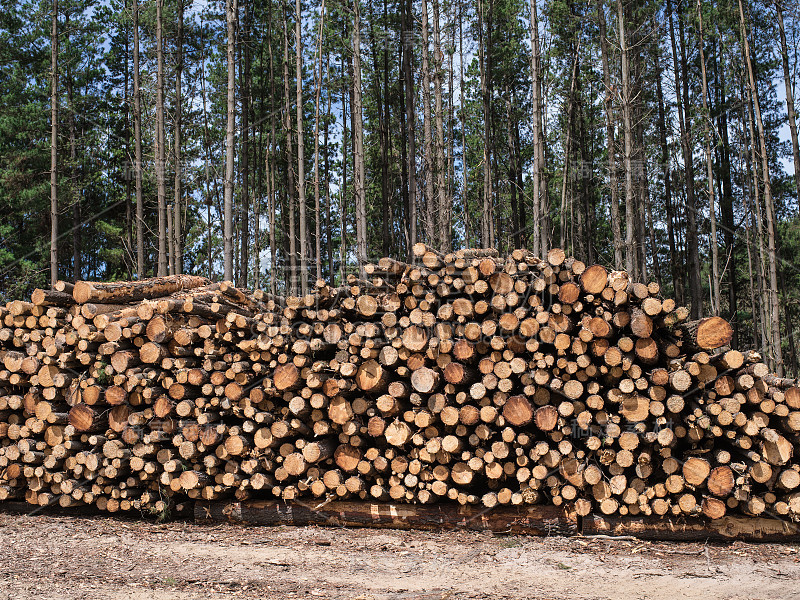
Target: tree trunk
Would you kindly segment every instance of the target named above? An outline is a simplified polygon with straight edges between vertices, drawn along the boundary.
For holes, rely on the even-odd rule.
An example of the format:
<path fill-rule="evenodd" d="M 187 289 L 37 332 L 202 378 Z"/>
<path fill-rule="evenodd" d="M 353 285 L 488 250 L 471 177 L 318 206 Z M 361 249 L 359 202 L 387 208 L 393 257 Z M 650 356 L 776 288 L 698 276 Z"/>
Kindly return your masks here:
<path fill-rule="evenodd" d="M 722 223 L 723 237 L 726 253 L 725 261 L 726 267 L 723 271 L 722 278 L 728 272 L 728 319 L 734 329 L 732 347 L 739 347 L 739 340 L 740 320 L 736 318 L 738 311 L 737 255 L 735 251 L 736 235 L 736 225 L 734 221 L 732 181 L 730 150 L 728 127 L 728 110 L 726 89 L 727 81 L 720 81 L 720 69 L 719 64 L 723 63 L 722 44 L 719 44 L 719 51 L 714 54 L 720 58 L 713 61 L 715 79 L 721 82 L 717 87 L 719 92 L 718 129 L 721 135 L 719 169 L 720 174 L 718 186 L 720 201 L 720 211 Z M 718 25 L 717 32 L 717 40 L 723 39 Z"/>
<path fill-rule="evenodd" d="M 167 276 L 168 266 L 167 241 L 165 170 L 166 166 L 165 155 L 165 126 L 164 103 L 164 69 L 162 13 L 164 0 L 156 0 L 156 46 L 157 68 L 156 101 L 156 133 L 155 140 L 156 154 L 155 158 L 156 166 L 158 225 L 158 257 L 157 270 L 158 276 Z"/>
<path fill-rule="evenodd" d="M 182 245 L 182 175 L 183 177 L 181 148 L 182 140 L 181 136 L 182 116 L 182 81 L 183 59 L 183 32 L 184 10 L 183 0 L 178 0 L 177 7 L 176 57 L 175 111 L 175 128 L 174 143 L 175 165 L 174 193 L 173 208 L 173 222 L 174 266 L 173 275 L 182 273 L 183 254 Z"/>
<path fill-rule="evenodd" d="M 326 82 L 327 100 L 326 117 L 324 127 L 324 139 L 325 159 L 324 172 L 325 180 L 326 226 L 327 232 L 326 236 L 328 267 L 328 277 L 330 282 L 334 281 L 333 235 L 333 228 L 331 210 L 330 180 L 329 151 L 329 123 L 331 115 L 332 95 L 330 73 L 330 56 L 326 51 Z"/>
<path fill-rule="evenodd" d="M 406 138 L 408 145 L 407 161 L 408 179 L 408 214 L 409 232 L 408 257 L 412 256 L 411 249 L 417 241 L 417 202 L 415 118 L 415 99 L 413 70 L 413 51 L 414 47 L 413 32 L 413 5 L 412 0 L 402 0 L 404 7 L 402 18 L 402 30 L 401 34 L 403 47 L 403 80 L 405 99 L 406 123 Z"/>
<path fill-rule="evenodd" d="M 423 114 L 423 142 L 424 164 L 426 231 L 426 242 L 433 247 L 438 247 L 437 238 L 437 214 L 435 200 L 434 179 L 436 172 L 436 161 L 433 148 L 432 120 L 430 90 L 430 79 L 429 40 L 428 29 L 429 25 L 427 0 L 422 0 L 421 4 L 422 16 L 421 14 L 422 26 L 421 30 L 422 38 L 422 92 Z"/>
<path fill-rule="evenodd" d="M 276 191 L 275 187 L 276 155 L 276 111 L 275 107 L 277 96 L 275 87 L 274 66 L 274 60 L 272 48 L 272 5 L 271 1 L 268 5 L 268 37 L 270 41 L 268 45 L 268 52 L 270 87 L 270 132 L 269 147 L 266 153 L 267 159 L 266 171 L 268 200 L 269 204 L 269 234 L 270 256 L 270 289 L 273 295 L 277 294 L 277 263 L 276 230 Z"/>
<path fill-rule="evenodd" d="M 533 244 L 534 252 L 539 252 L 544 245 L 542 241 L 542 204 L 541 197 L 542 174 L 544 167 L 540 158 L 544 155 L 541 151 L 542 135 L 542 109 L 540 75 L 540 47 L 538 25 L 538 15 L 537 0 L 531 0 L 531 46 L 532 102 L 533 124 L 532 128 L 533 142 L 533 172 L 532 176 L 533 186 Z"/>
<path fill-rule="evenodd" d="M 345 277 L 345 264 L 347 248 L 346 215 L 347 183 L 348 145 L 348 130 L 347 121 L 348 117 L 346 88 L 347 84 L 345 64 L 345 57 L 342 55 L 341 69 L 342 79 L 341 98 L 343 127 L 342 140 L 342 181 L 340 187 L 339 201 L 340 233 L 339 258 L 340 258 L 340 284 L 344 285 Z M 346 37 L 346 26 L 343 39 Z"/>
<path fill-rule="evenodd" d="M 210 182 L 209 166 L 210 160 L 210 147 L 208 119 L 205 70 L 205 50 L 203 30 L 201 21 L 201 43 L 200 80 L 202 101 L 203 119 L 204 172 L 205 178 L 205 190 L 206 194 L 205 201 L 206 208 L 207 264 L 208 278 L 211 279 L 213 274 L 212 255 L 212 238 L 211 215 L 211 207 L 213 203 Z M 216 178 L 214 187 L 216 193 Z"/>
<path fill-rule="evenodd" d="M 50 184 L 50 219 L 51 223 L 50 240 L 50 274 L 51 286 L 58 282 L 58 211 L 57 180 L 58 176 L 57 165 L 58 123 L 58 0 L 53 0 L 51 20 L 51 143 Z"/>
<path fill-rule="evenodd" d="M 140 74 L 139 65 L 139 27 L 138 23 L 139 9 L 138 0 L 133 0 L 132 10 L 133 20 L 133 101 L 135 160 L 134 170 L 135 184 L 136 218 L 136 234 L 137 278 L 142 279 L 144 275 L 144 218 L 142 184 L 142 147 L 141 114 Z"/>
<path fill-rule="evenodd" d="M 379 49 L 383 51 L 384 59 L 386 55 L 386 49 L 377 41 L 375 33 L 375 25 L 376 19 L 373 2 L 369 2 L 370 11 L 369 20 L 370 31 L 369 44 L 372 50 L 373 70 L 373 78 L 375 99 L 374 103 L 378 119 L 378 139 L 381 175 L 380 187 L 381 229 L 381 245 L 383 256 L 389 256 L 390 239 L 389 218 L 388 139 L 387 127 L 384 110 L 384 103 L 386 99 L 382 87 L 382 80 Z"/>
<path fill-rule="evenodd" d="M 674 212 L 672 194 L 672 184 L 670 166 L 670 156 L 666 131 L 666 115 L 662 85 L 662 72 L 660 52 L 659 47 L 656 57 L 656 77 L 658 112 L 658 124 L 661 147 L 661 161 L 664 191 L 664 200 L 666 212 L 667 229 L 670 259 L 670 273 L 676 300 L 679 305 L 683 305 L 683 279 L 680 273 L 680 268 L 676 245 L 674 229 Z"/>
<path fill-rule="evenodd" d="M 364 269 L 367 259 L 367 235 L 365 173 L 365 165 L 363 129 L 361 74 L 360 6 L 360 0 L 354 0 L 353 5 L 354 18 L 352 47 L 353 51 L 353 80 L 352 84 L 353 98 L 352 113 L 353 117 L 354 169 L 354 182 L 356 221 L 357 256 L 361 278 L 365 276 Z"/>
<path fill-rule="evenodd" d="M 780 309 L 778 293 L 775 212 L 772 195 L 769 162 L 769 156 L 767 152 L 765 135 L 760 105 L 751 58 L 742 2 L 739 0 L 739 11 L 748 78 L 758 134 L 762 165 L 762 176 L 764 184 L 764 202 L 766 210 L 766 224 L 768 235 L 768 257 L 769 275 L 770 319 L 773 324 L 772 341 L 772 349 L 776 373 L 782 377 L 784 367 L 782 354 L 780 328 Z"/>
<path fill-rule="evenodd" d="M 798 200 L 798 207 L 800 210 L 800 149 L 798 145 L 798 136 L 793 93 L 793 84 L 789 66 L 789 56 L 786 39 L 783 15 L 783 4 L 784 0 L 775 0 L 779 29 L 781 45 L 781 54 L 784 77 L 785 93 L 792 146 L 794 165 L 795 192 Z"/>
<path fill-rule="evenodd" d="M 625 18 L 622 0 L 617 0 L 617 11 L 621 54 L 622 76 L 622 97 L 624 141 L 625 195 L 625 214 L 626 220 L 625 243 L 626 249 L 625 260 L 626 269 L 635 282 L 639 280 L 638 265 L 636 258 L 636 241 L 634 237 L 635 223 L 635 200 L 633 182 L 632 157 L 633 147 L 633 128 L 631 112 L 631 101 L 629 64 L 628 53 L 628 43 L 625 28 Z"/>
<path fill-rule="evenodd" d="M 443 53 L 441 47 L 439 17 L 439 0 L 432 0 L 434 35 L 434 92 L 436 139 L 436 149 L 435 153 L 436 161 L 435 171 L 437 176 L 437 197 L 438 231 L 437 235 L 439 251 L 449 252 L 451 248 L 451 204 L 448 198 L 447 189 L 447 168 L 445 158 L 444 121 L 444 113 L 442 91 Z"/>
<path fill-rule="evenodd" d="M 72 69 L 68 61 L 66 69 L 66 80 L 67 102 L 69 117 L 69 165 L 67 170 L 69 181 L 69 193 L 73 211 L 72 243 L 73 251 L 72 277 L 73 281 L 79 281 L 81 277 L 80 242 L 80 193 L 78 183 L 76 124 L 75 120 L 76 110 L 73 86 L 74 85 Z M 65 11 L 65 30 L 68 43 L 70 31 L 70 13 Z"/>
<path fill-rule="evenodd" d="M 308 293 L 307 260 L 308 253 L 307 240 L 307 213 L 305 190 L 305 151 L 303 125 L 304 119 L 304 107 L 302 85 L 302 48 L 301 21 L 302 17 L 300 0 L 295 1 L 295 35 L 296 95 L 297 127 L 298 169 L 298 179 L 297 184 L 299 215 L 300 278 L 301 292 L 304 296 Z"/>
<path fill-rule="evenodd" d="M 227 44 L 226 54 L 227 58 L 227 114 L 226 137 L 226 155 L 224 189 L 223 243 L 224 269 L 223 279 L 229 281 L 233 280 L 234 259 L 233 234 L 233 210 L 235 121 L 235 30 L 238 17 L 238 0 L 226 0 Z"/>
<path fill-rule="evenodd" d="M 614 123 L 613 118 L 613 103 L 614 93 L 611 82 L 605 12 L 602 0 L 597 5 L 603 74 L 605 93 L 604 105 L 605 111 L 607 158 L 609 174 L 609 184 L 611 196 L 611 206 L 612 236 L 614 252 L 614 267 L 620 269 L 623 265 L 623 245 L 619 209 L 619 198 L 616 167 Z"/>
<path fill-rule="evenodd" d="M 325 2 L 322 0 L 320 11 L 320 20 L 318 36 L 318 46 L 315 79 L 315 115 L 314 138 L 314 187 L 315 209 L 315 251 L 316 277 L 319 281 L 322 277 L 321 232 L 320 189 L 319 171 L 320 153 L 319 141 L 320 119 L 320 99 L 322 83 L 322 48 L 325 12 Z M 327 145 L 327 128 L 326 130 L 326 147 Z"/>
<path fill-rule="evenodd" d="M 459 3 L 459 59 L 460 67 L 459 90 L 460 97 L 459 106 L 459 111 L 461 126 L 462 170 L 462 196 L 461 200 L 465 233 L 465 243 L 466 247 L 471 247 L 471 242 L 470 238 L 471 226 L 468 199 L 468 172 L 467 155 L 466 132 L 466 117 L 464 97 L 464 61 L 463 38 L 463 3 Z M 534 229 L 538 232 L 538 219 L 535 215 Z M 534 210 L 536 210 L 537 201 L 534 195 Z M 536 172 L 534 175 L 536 179 Z"/>
<path fill-rule="evenodd" d="M 130 75 L 128 59 L 130 47 L 129 38 L 129 32 L 127 24 L 124 31 L 125 41 L 124 95 L 125 117 L 124 116 L 125 137 L 125 149 L 126 169 L 125 184 L 126 188 L 125 193 L 125 246 L 127 279 L 132 279 L 132 270 L 128 258 L 133 250 L 133 216 L 132 193 L 130 177 L 131 138 L 130 131 L 130 100 L 129 79 Z M 125 0 L 125 10 L 128 10 L 127 0 Z"/>
<path fill-rule="evenodd" d="M 709 123 L 711 118 L 709 109 L 707 77 L 704 44 L 703 16 L 700 0 L 697 0 L 697 10 L 699 25 L 699 46 L 702 81 L 702 98 L 704 134 L 704 143 L 707 171 L 707 179 L 711 236 L 710 242 L 712 254 L 712 312 L 717 316 L 720 312 L 720 287 L 719 264 L 714 185 L 713 166 L 711 147 L 711 137 Z"/>
<path fill-rule="evenodd" d="M 747 190 L 749 199 L 755 207 L 755 211 L 752 210 L 752 206 L 748 206 L 751 220 L 751 229 L 755 230 L 758 247 L 757 279 L 759 291 L 759 300 L 758 304 L 761 342 L 760 347 L 766 351 L 772 342 L 772 328 L 771 321 L 768 317 L 768 307 L 770 300 L 766 285 L 765 256 L 763 233 L 763 221 L 758 181 L 758 163 L 756 153 L 756 140 L 752 101 L 748 84 L 746 92 L 743 83 L 740 94 L 744 101 L 742 105 L 742 122 L 747 124 L 748 138 L 750 153 L 746 155 L 750 184 Z M 745 62 L 743 46 L 741 52 L 741 61 Z M 747 114 L 745 117 L 744 108 L 745 104 L 747 108 Z"/>
<path fill-rule="evenodd" d="M 244 58 L 240 63 L 240 82 L 239 86 L 242 106 L 241 127 L 242 140 L 240 150 L 241 188 L 241 210 L 239 216 L 240 222 L 238 284 L 243 287 L 248 287 L 248 276 L 250 237 L 250 201 L 252 193 L 249 182 L 250 164 L 249 160 L 251 147 L 250 130 L 250 114 L 252 107 L 251 63 L 251 50 L 250 46 L 252 5 L 243 3 L 243 23 L 240 47 Z"/>
<path fill-rule="evenodd" d="M 482 107 L 484 120 L 483 147 L 483 204 L 481 218 L 481 242 L 484 247 L 493 247 L 494 242 L 493 229 L 493 192 L 491 166 L 492 155 L 491 146 L 491 114 L 490 91 L 491 62 L 487 57 L 487 48 L 491 48 L 491 20 L 487 23 L 488 41 L 484 43 L 484 32 L 483 28 L 484 18 L 483 12 L 484 6 L 483 0 L 479 0 L 478 7 L 479 51 L 479 57 L 481 84 Z M 491 15 L 491 5 L 488 11 Z"/>
<path fill-rule="evenodd" d="M 670 17 L 670 30 L 676 91 L 682 88 L 682 94 L 676 92 L 676 101 L 685 173 L 686 213 L 687 224 L 686 239 L 689 275 L 689 293 L 691 305 L 691 315 L 693 319 L 699 318 L 702 312 L 702 286 L 700 278 L 699 252 L 697 236 L 696 209 L 694 194 L 694 174 L 692 149 L 689 142 L 688 117 L 684 114 L 684 110 L 688 110 L 689 104 L 687 72 L 683 34 L 682 19 L 678 13 L 681 36 L 681 57 L 682 77 L 679 76 L 679 65 L 672 12 L 671 0 L 668 0 L 667 7 Z"/>
<path fill-rule="evenodd" d="M 289 75 L 288 22 L 286 2 L 282 6 L 283 52 L 284 123 L 286 160 L 288 187 L 287 201 L 288 205 L 288 223 L 284 235 L 288 234 L 289 248 L 289 294 L 297 295 L 297 280 L 298 276 L 295 203 L 296 194 L 292 132 L 291 101 Z"/>

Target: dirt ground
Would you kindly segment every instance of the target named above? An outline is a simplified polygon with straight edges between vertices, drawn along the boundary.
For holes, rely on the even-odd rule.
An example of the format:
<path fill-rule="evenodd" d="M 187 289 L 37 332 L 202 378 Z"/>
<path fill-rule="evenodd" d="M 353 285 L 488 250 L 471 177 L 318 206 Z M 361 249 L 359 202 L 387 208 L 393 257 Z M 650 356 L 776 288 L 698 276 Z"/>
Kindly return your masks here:
<path fill-rule="evenodd" d="M 348 600 L 535 599 L 800 599 L 800 551 L 795 545 L 665 543 L 587 538 L 536 538 L 458 531 L 434 533 L 387 530 L 282 527 L 261 529 L 225 524 L 205 525 L 183 522 L 160 524 L 123 519 L 0 514 L 0 599 L 210 600 L 240 598 L 324 598 Z"/>

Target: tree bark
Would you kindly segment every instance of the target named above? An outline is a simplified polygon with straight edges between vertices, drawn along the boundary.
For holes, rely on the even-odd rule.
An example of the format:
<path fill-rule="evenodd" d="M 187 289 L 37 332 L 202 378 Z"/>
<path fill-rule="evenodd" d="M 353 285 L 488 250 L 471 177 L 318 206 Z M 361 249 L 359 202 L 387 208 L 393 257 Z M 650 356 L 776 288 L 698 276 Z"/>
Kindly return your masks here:
<path fill-rule="evenodd" d="M 322 48 L 325 12 L 325 0 L 322 0 L 320 11 L 320 20 L 318 36 L 318 46 L 315 79 L 315 115 L 314 138 L 314 187 L 315 209 L 315 253 L 316 277 L 319 281 L 322 277 L 321 230 L 320 189 L 320 176 L 319 172 L 320 152 L 319 140 L 320 120 L 320 100 L 322 81 Z"/>
<path fill-rule="evenodd" d="M 268 53 L 270 88 L 270 132 L 269 147 L 266 153 L 266 170 L 269 219 L 270 271 L 270 289 L 273 295 L 277 294 L 277 280 L 276 213 L 276 191 L 275 187 L 276 153 L 276 113 L 275 106 L 277 97 L 275 88 L 274 65 L 274 58 L 272 48 L 272 5 L 271 1 L 268 5 L 268 25 L 267 29 L 269 42 L 268 47 Z"/>
<path fill-rule="evenodd" d="M 402 29 L 401 33 L 403 49 L 403 80 L 405 99 L 406 123 L 406 138 L 408 145 L 407 161 L 408 179 L 408 213 L 409 241 L 407 251 L 409 257 L 413 256 L 411 250 L 417 241 L 417 204 L 416 161 L 415 114 L 415 99 L 413 70 L 413 50 L 414 46 L 413 33 L 413 5 L 412 0 L 402 0 L 404 8 L 402 18 Z"/>
<path fill-rule="evenodd" d="M 699 26 L 699 45 L 702 81 L 702 103 L 703 109 L 704 143 L 707 171 L 707 180 L 711 234 L 712 268 L 712 312 L 717 316 L 720 312 L 720 287 L 719 264 L 714 185 L 713 164 L 711 148 L 711 137 L 709 123 L 711 118 L 709 109 L 707 77 L 704 43 L 704 34 L 702 9 L 700 0 L 697 0 L 697 10 Z"/>
<path fill-rule="evenodd" d="M 684 112 L 688 110 L 689 104 L 686 57 L 683 36 L 682 17 L 678 14 L 681 37 L 681 56 L 682 78 L 679 74 L 677 49 L 672 12 L 671 0 L 668 0 L 667 6 L 670 17 L 670 30 L 675 79 L 675 90 L 682 90 L 682 94 L 676 91 L 676 101 L 685 173 L 686 211 L 687 227 L 686 236 L 689 276 L 689 293 L 691 305 L 691 315 L 693 319 L 699 318 L 702 312 L 702 286 L 700 276 L 699 253 L 697 234 L 696 211 L 696 206 L 694 194 L 694 174 L 692 148 L 689 142 L 688 117 Z"/>
<path fill-rule="evenodd" d="M 130 72 L 128 67 L 129 53 L 130 49 L 129 32 L 127 24 L 124 31 L 125 42 L 124 95 L 125 117 L 124 116 L 125 138 L 125 156 L 126 162 L 125 189 L 125 245 L 127 278 L 132 280 L 132 270 L 129 259 L 133 250 L 133 215 L 132 194 L 129 163 L 131 155 L 130 114 L 130 93 L 129 84 Z M 125 0 L 124 9 L 128 11 L 128 5 L 127 0 Z"/>
<path fill-rule="evenodd" d="M 307 242 L 307 211 L 305 191 L 305 149 L 303 128 L 304 116 L 304 107 L 302 85 L 302 48 L 301 21 L 302 17 L 300 0 L 295 1 L 295 41 L 296 45 L 295 52 L 296 78 L 297 141 L 298 155 L 298 183 L 297 187 L 299 212 L 300 280 L 302 294 L 306 295 L 308 291 L 307 262 L 308 251 Z"/>
<path fill-rule="evenodd" d="M 658 110 L 658 124 L 661 149 L 661 161 L 664 191 L 664 199 L 666 214 L 668 239 L 670 258 L 670 272 L 676 301 L 679 305 L 683 305 L 683 279 L 680 273 L 680 268 L 676 245 L 674 226 L 674 213 L 672 193 L 672 183 L 670 167 L 670 154 L 667 140 L 666 115 L 662 85 L 662 73 L 660 47 L 656 55 L 656 79 Z"/>
<path fill-rule="evenodd" d="M 364 267 L 367 260 L 367 235 L 365 173 L 365 163 L 363 129 L 361 74 L 360 4 L 361 0 L 353 0 L 353 13 L 354 17 L 352 46 L 353 52 L 353 80 L 352 84 L 353 96 L 352 113 L 353 117 L 354 167 L 354 183 L 356 218 L 357 257 L 361 279 L 365 276 Z"/>
<path fill-rule="evenodd" d="M 460 67 L 459 90 L 460 97 L 459 106 L 459 111 L 461 126 L 462 170 L 462 195 L 461 199 L 463 218 L 465 233 L 465 245 L 469 248 L 471 244 L 470 237 L 470 225 L 471 227 L 468 199 L 468 172 L 467 155 L 466 132 L 466 117 L 464 97 L 464 61 L 463 38 L 463 4 L 459 2 L 459 59 Z M 538 228 L 538 219 L 535 219 L 534 227 Z M 533 205 L 536 207 L 536 200 Z"/>
<path fill-rule="evenodd" d="M 540 75 L 540 44 L 538 26 L 538 15 L 537 0 L 531 0 L 531 44 L 532 104 L 533 122 L 532 126 L 533 144 L 533 172 L 532 176 L 533 186 L 533 244 L 534 252 L 540 252 L 544 245 L 542 241 L 542 173 L 544 166 L 541 161 L 543 154 L 541 150 L 542 138 L 542 105 Z"/>
<path fill-rule="evenodd" d="M 436 133 L 435 170 L 437 178 L 437 183 L 438 249 L 443 252 L 449 252 L 451 248 L 451 204 L 448 198 L 447 189 L 447 169 L 445 157 L 444 121 L 444 113 L 442 91 L 443 53 L 441 47 L 439 16 L 439 0 L 432 0 L 433 17 L 434 85 L 435 120 Z"/>
<path fill-rule="evenodd" d="M 158 225 L 158 255 L 157 270 L 158 276 L 166 276 L 168 269 L 166 203 L 165 170 L 166 166 L 165 155 L 165 126 L 164 103 L 164 70 L 162 13 L 164 0 L 156 0 L 156 46 L 157 68 L 156 101 L 156 134 L 155 138 L 156 154 L 155 160 L 156 166 Z"/>
<path fill-rule="evenodd" d="M 144 214 L 142 184 L 142 143 L 141 120 L 141 103 L 139 57 L 139 27 L 138 23 L 139 9 L 138 0 L 133 0 L 132 8 L 133 24 L 133 101 L 135 160 L 134 168 L 136 212 L 136 234 L 137 278 L 142 279 L 144 275 Z"/>
<path fill-rule="evenodd" d="M 71 65 L 67 61 L 66 74 L 66 84 L 69 127 L 69 164 L 67 169 L 69 182 L 69 193 L 73 211 L 72 244 L 73 249 L 72 276 L 73 281 L 79 281 L 81 277 L 80 246 L 80 194 L 78 184 L 76 125 L 76 108 L 74 100 L 74 83 Z M 70 31 L 70 13 L 65 11 L 65 30 L 68 44 Z"/>
<path fill-rule="evenodd" d="M 634 237 L 635 223 L 635 200 L 633 182 L 632 157 L 633 147 L 633 130 L 631 110 L 630 74 L 628 52 L 628 43 L 625 28 L 625 18 L 622 0 L 617 0 L 617 12 L 621 53 L 623 125 L 624 135 L 625 200 L 625 215 L 626 219 L 625 238 L 625 245 L 626 249 L 625 260 L 626 269 L 634 281 L 638 281 L 639 277 L 636 255 L 636 241 Z"/>
<path fill-rule="evenodd" d="M 58 0 L 53 0 L 51 19 L 51 141 L 50 184 L 50 273 L 51 287 L 58 281 L 58 189 L 57 183 L 58 173 L 57 155 L 58 135 Z"/>
<path fill-rule="evenodd" d="M 426 242 L 433 247 L 438 247 L 437 207 L 435 198 L 434 179 L 437 171 L 436 160 L 433 148 L 432 120 L 430 90 L 431 80 L 430 76 L 429 43 L 429 30 L 428 5 L 427 0 L 421 1 L 422 67 L 423 136 L 424 172 L 425 190 Z"/>
<path fill-rule="evenodd" d="M 184 10 L 183 0 L 177 1 L 176 63 L 175 106 L 175 128 L 174 143 L 175 165 L 173 212 L 173 236 L 174 254 L 173 261 L 174 265 L 173 274 L 182 274 L 183 253 L 182 245 L 182 179 L 183 175 L 182 166 L 182 130 L 182 81 L 183 59 L 183 32 Z"/>
<path fill-rule="evenodd" d="M 488 57 L 488 49 L 492 48 L 491 31 L 491 17 L 487 22 L 487 34 L 488 40 L 484 43 L 484 4 L 483 0 L 479 0 L 478 7 L 479 51 L 479 57 L 482 105 L 484 124 L 483 140 L 484 144 L 483 153 L 483 206 L 481 218 L 481 242 L 484 247 L 493 247 L 494 243 L 493 200 L 493 190 L 491 166 L 492 157 L 491 116 L 491 86 L 490 82 L 491 74 L 491 61 Z M 491 0 L 488 12 L 491 16 Z"/>
<path fill-rule="evenodd" d="M 597 13 L 598 17 L 605 96 L 604 102 L 605 112 L 607 158 L 609 173 L 609 183 L 611 198 L 611 205 L 612 237 L 614 252 L 614 267 L 620 269 L 623 265 L 623 242 L 621 230 L 619 207 L 619 194 L 616 167 L 615 137 L 613 115 L 613 103 L 614 93 L 611 82 L 609 63 L 609 55 L 605 13 L 603 1 L 597 3 Z"/>
<path fill-rule="evenodd" d="M 289 292 L 293 295 L 297 294 L 297 283 L 298 277 L 295 203 L 296 193 L 292 131 L 291 102 L 289 76 L 289 60 L 288 27 L 287 7 L 285 1 L 282 5 L 283 44 L 283 76 L 284 98 L 284 122 L 288 187 L 287 201 L 288 205 L 288 222 L 286 232 L 289 243 Z"/>
<path fill-rule="evenodd" d="M 251 22 L 253 6 L 243 3 L 243 24 L 240 47 L 242 48 L 243 61 L 240 61 L 240 82 L 239 86 L 242 106 L 241 127 L 242 140 L 240 150 L 241 188 L 241 199 L 239 253 L 238 284 L 243 287 L 248 287 L 249 272 L 250 226 L 250 203 L 252 192 L 249 180 L 250 170 L 251 134 L 250 115 L 252 108 L 251 64 L 252 60 L 250 44 L 252 27 Z"/>
<path fill-rule="evenodd" d="M 227 62 L 227 114 L 226 137 L 226 154 L 224 192 L 223 241 L 224 272 L 223 276 L 225 280 L 232 281 L 234 264 L 233 229 L 233 205 L 235 138 L 235 113 L 236 109 L 235 92 L 235 30 L 238 17 L 238 0 L 226 0 L 227 46 L 226 50 Z"/>

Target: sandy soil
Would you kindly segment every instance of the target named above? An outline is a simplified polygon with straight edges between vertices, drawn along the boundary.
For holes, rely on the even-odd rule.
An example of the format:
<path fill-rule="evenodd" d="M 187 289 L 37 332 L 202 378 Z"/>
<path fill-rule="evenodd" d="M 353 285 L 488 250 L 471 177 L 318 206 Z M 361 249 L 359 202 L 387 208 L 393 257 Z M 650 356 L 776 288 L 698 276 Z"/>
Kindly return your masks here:
<path fill-rule="evenodd" d="M 533 538 L 458 531 L 433 533 L 386 530 L 277 527 L 249 528 L 233 525 L 201 525 L 185 522 L 163 524 L 93 517 L 63 517 L 0 514 L 2 557 L 0 564 L 0 599 L 61 599 L 167 600 L 251 598 L 324 598 L 348 600 L 537 599 L 800 599 L 800 553 L 797 546 L 779 545 L 656 543 L 588 538 Z"/>

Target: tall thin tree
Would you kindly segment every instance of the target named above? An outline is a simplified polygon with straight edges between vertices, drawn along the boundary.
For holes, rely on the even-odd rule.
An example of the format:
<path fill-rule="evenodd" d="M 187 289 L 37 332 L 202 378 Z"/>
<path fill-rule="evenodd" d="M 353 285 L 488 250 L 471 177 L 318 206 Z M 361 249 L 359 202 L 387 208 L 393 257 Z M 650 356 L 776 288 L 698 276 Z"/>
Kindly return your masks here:
<path fill-rule="evenodd" d="M 702 84 L 703 129 L 704 133 L 704 144 L 707 172 L 707 194 L 708 194 L 711 235 L 712 273 L 712 308 L 715 315 L 720 313 L 720 286 L 719 263 L 714 184 L 714 172 L 711 147 L 711 136 L 709 123 L 711 118 L 708 99 L 708 88 L 704 42 L 704 31 L 701 1 L 697 0 L 697 9 L 699 28 L 699 44 Z"/>
<path fill-rule="evenodd" d="M 182 273 L 183 252 L 182 247 L 182 180 L 183 176 L 182 155 L 182 115 L 183 111 L 182 88 L 183 56 L 184 16 L 184 0 L 177 0 L 177 9 L 176 54 L 175 88 L 174 143 L 174 189 L 172 231 L 174 254 L 172 262 L 174 266 L 173 273 L 177 274 Z"/>
<path fill-rule="evenodd" d="M 224 279 L 229 281 L 233 279 L 233 263 L 234 259 L 233 236 L 233 204 L 235 140 L 235 113 L 236 109 L 235 88 L 235 33 L 238 16 L 238 0 L 226 0 L 227 44 L 226 48 L 227 66 L 227 107 L 226 144 L 226 154 L 224 188 L 223 243 Z"/>
<path fill-rule="evenodd" d="M 164 0 L 156 0 L 156 52 L 157 66 L 156 109 L 155 161 L 157 188 L 158 232 L 158 252 L 157 273 L 159 277 L 167 275 L 168 265 L 167 242 L 167 231 L 165 171 L 166 167 L 165 150 L 164 82 L 163 31 L 162 17 Z"/>
<path fill-rule="evenodd" d="M 50 274 L 51 286 L 58 281 L 58 166 L 57 158 L 58 144 L 58 0 L 53 0 L 51 18 L 51 138 L 50 187 Z"/>
<path fill-rule="evenodd" d="M 352 89 L 353 95 L 352 115 L 353 119 L 354 167 L 354 186 L 356 217 L 357 258 L 359 263 L 359 269 L 362 279 L 365 274 L 364 269 L 367 257 L 367 230 L 366 207 L 365 166 L 363 128 L 361 73 L 360 0 L 354 0 L 353 7 L 352 59 L 353 75 Z"/>
<path fill-rule="evenodd" d="M 144 276 L 144 214 L 142 180 L 142 142 L 141 119 L 140 63 L 139 48 L 139 0 L 132 0 L 133 56 L 133 101 L 135 162 L 134 166 L 136 213 L 136 237 L 137 277 L 141 280 Z"/>
<path fill-rule="evenodd" d="M 307 213 L 305 177 L 305 149 L 303 128 L 304 118 L 304 108 L 302 84 L 302 69 L 303 53 L 301 29 L 302 16 L 301 11 L 301 0 L 295 0 L 295 28 L 296 102 L 297 120 L 298 178 L 297 183 L 299 214 L 300 277 L 301 291 L 304 296 L 308 293 L 307 258 L 308 254 L 307 239 Z"/>

